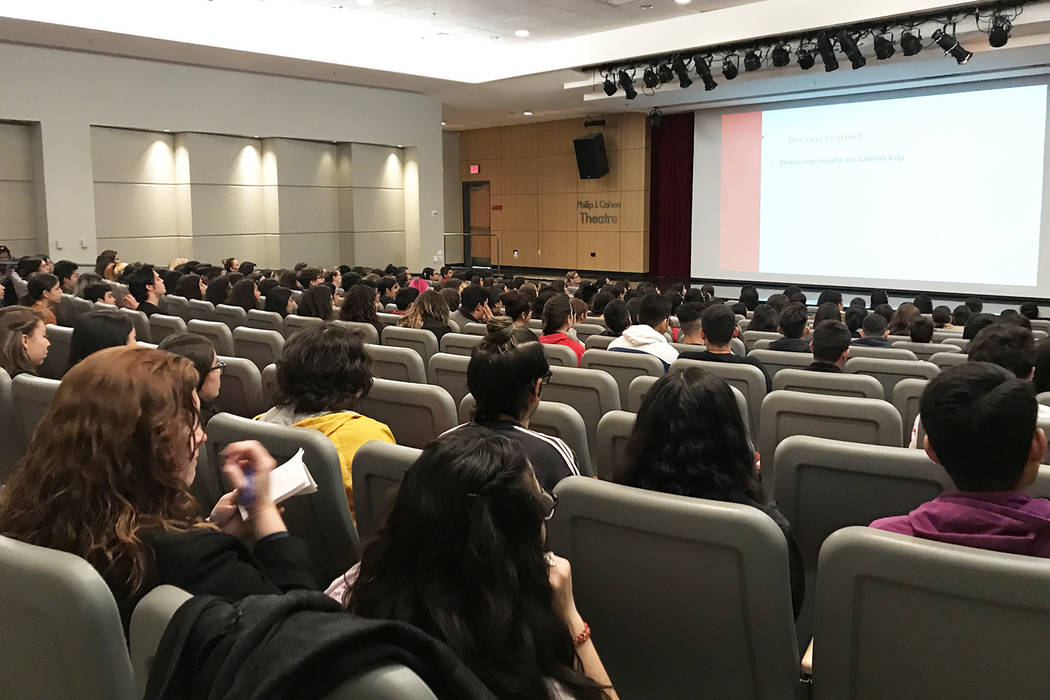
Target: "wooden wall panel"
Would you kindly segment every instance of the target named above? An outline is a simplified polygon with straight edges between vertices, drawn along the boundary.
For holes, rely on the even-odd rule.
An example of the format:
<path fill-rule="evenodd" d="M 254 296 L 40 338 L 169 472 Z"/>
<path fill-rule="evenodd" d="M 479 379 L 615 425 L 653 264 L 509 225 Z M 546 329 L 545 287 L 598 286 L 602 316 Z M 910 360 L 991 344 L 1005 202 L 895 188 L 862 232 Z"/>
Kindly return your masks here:
<path fill-rule="evenodd" d="M 580 232 L 578 236 L 578 268 L 583 269 L 606 270 L 620 270 L 620 234 L 616 232 Z"/>
<path fill-rule="evenodd" d="M 520 194 L 514 195 L 506 194 L 501 197 L 503 205 L 501 228 L 506 231 L 522 231 L 527 230 L 536 231 L 538 227 L 538 195 L 532 194 Z"/>
<path fill-rule="evenodd" d="M 562 230 L 560 231 L 539 231 L 538 236 L 538 257 L 539 265 L 543 267 L 563 267 L 569 269 L 580 267 L 578 263 L 578 240 L 579 234 L 574 230 Z"/>
<path fill-rule="evenodd" d="M 537 125 L 537 154 L 541 156 L 552 155 L 574 155 L 573 140 L 580 137 L 584 132 L 581 120 L 564 120 L 560 121 L 541 123 Z"/>
<path fill-rule="evenodd" d="M 534 194 L 538 192 L 537 171 L 538 162 L 537 157 L 526 157 L 505 158 L 502 162 L 502 194 Z"/>
<path fill-rule="evenodd" d="M 475 160 L 501 158 L 501 134 L 499 128 L 488 128 L 461 132 L 460 153 L 460 159 L 477 161 Z"/>
<path fill-rule="evenodd" d="M 577 212 L 577 195 L 573 193 L 563 193 L 559 194 L 542 194 L 538 196 L 538 215 L 540 231 L 576 231 L 578 217 Z"/>
<path fill-rule="evenodd" d="M 503 158 L 530 157 L 537 155 L 537 126 L 532 124 L 502 127 L 500 131 L 502 150 L 501 154 Z"/>
<path fill-rule="evenodd" d="M 460 164 L 461 182 L 489 182 L 491 194 L 502 194 L 503 188 L 502 167 L 503 163 L 502 159 L 481 159 L 477 160 L 462 160 Z M 480 165 L 480 173 L 476 175 L 471 175 L 468 168 L 472 163 Z"/>
<path fill-rule="evenodd" d="M 538 177 L 539 193 L 571 193 L 575 194 L 578 190 L 579 176 L 577 165 L 574 153 L 566 154 L 542 156 L 538 158 Z"/>
<path fill-rule="evenodd" d="M 620 270 L 628 272 L 647 272 L 649 255 L 648 234 L 640 231 L 628 232 L 623 230 L 620 234 Z"/>
<path fill-rule="evenodd" d="M 502 254 L 503 260 L 501 264 L 517 266 L 535 267 L 539 265 L 538 256 L 538 239 L 536 230 L 529 231 L 504 231 L 500 236 L 502 244 Z M 517 255 L 513 254 L 516 249 L 518 251 Z"/>

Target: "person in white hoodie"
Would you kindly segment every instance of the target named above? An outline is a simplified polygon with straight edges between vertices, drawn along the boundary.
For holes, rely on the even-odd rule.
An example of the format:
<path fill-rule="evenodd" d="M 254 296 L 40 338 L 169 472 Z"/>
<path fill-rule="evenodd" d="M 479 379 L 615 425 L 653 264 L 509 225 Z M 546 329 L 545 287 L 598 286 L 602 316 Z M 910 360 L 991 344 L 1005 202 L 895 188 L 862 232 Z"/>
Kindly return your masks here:
<path fill-rule="evenodd" d="M 619 337 L 612 341 L 608 347 L 610 351 L 645 353 L 653 355 L 662 361 L 666 370 L 678 356 L 678 352 L 670 344 L 665 335 L 668 329 L 671 309 L 671 300 L 667 297 L 654 293 L 646 296 L 641 300 L 638 311 L 638 324 L 626 328 Z"/>

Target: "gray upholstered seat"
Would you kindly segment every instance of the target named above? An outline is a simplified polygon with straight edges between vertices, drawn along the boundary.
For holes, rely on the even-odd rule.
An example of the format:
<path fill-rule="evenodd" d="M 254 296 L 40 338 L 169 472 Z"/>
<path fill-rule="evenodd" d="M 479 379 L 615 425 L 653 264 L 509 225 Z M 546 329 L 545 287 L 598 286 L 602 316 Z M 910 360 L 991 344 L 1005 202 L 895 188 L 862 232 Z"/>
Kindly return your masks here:
<path fill-rule="evenodd" d="M 843 372 L 862 374 L 874 377 L 883 385 L 885 397 L 892 398 L 895 384 L 904 378 L 912 378 L 929 380 L 940 374 L 940 369 L 934 363 L 922 361 L 896 360 L 865 357 L 855 357 L 847 360 L 843 368 Z"/>
<path fill-rule="evenodd" d="M 897 347 L 872 347 L 861 345 L 850 345 L 849 350 L 849 358 L 858 358 L 856 357 L 914 361 L 918 359 L 914 352 L 910 350 Z"/>
<path fill-rule="evenodd" d="M 365 343 L 364 347 L 366 355 L 371 359 L 373 376 L 385 379 L 423 384 L 427 384 L 427 376 L 424 364 L 419 355 L 415 350 L 403 347 L 387 346 Z"/>
<path fill-rule="evenodd" d="M 788 390 L 819 394 L 880 399 L 884 398 L 884 391 L 880 382 L 872 376 L 841 374 L 803 370 L 789 370 L 785 369 L 777 373 L 773 380 L 773 390 Z"/>
<path fill-rule="evenodd" d="M 487 325 L 483 323 L 466 323 L 460 331 L 465 334 L 483 336 L 487 335 Z"/>
<path fill-rule="evenodd" d="M 155 313 L 149 317 L 149 321 L 151 332 L 152 342 L 158 344 L 170 335 L 186 332 L 187 328 L 186 322 L 180 316 Z"/>
<path fill-rule="evenodd" d="M 46 414 L 59 387 L 60 381 L 37 376 L 27 373 L 22 373 L 13 378 L 11 386 L 11 394 L 17 422 L 23 436 L 24 444 L 28 445 L 35 429 L 41 418 Z"/>
<path fill-rule="evenodd" d="M 361 446 L 354 455 L 352 470 L 353 495 L 355 506 L 354 514 L 359 535 L 362 540 L 366 539 L 372 532 L 380 516 L 392 501 L 404 473 L 417 460 L 421 453 L 420 449 L 391 444 L 379 441 L 370 441 Z"/>
<path fill-rule="evenodd" d="M 895 386 L 891 401 L 897 409 L 902 419 L 902 435 L 905 446 L 910 442 L 911 433 L 916 419 L 919 414 L 919 402 L 929 380 L 908 378 L 900 380 Z"/>
<path fill-rule="evenodd" d="M 189 301 L 184 297 L 168 293 L 161 296 L 158 301 L 158 307 L 163 314 L 167 315 L 176 316 L 187 322 L 191 319 Z"/>
<path fill-rule="evenodd" d="M 153 342 L 149 318 L 141 311 L 124 308 L 120 308 L 119 312 L 130 318 L 135 329 L 136 333 L 136 339 L 145 342 Z"/>
<path fill-rule="evenodd" d="M 963 351 L 967 349 L 970 342 L 970 339 L 964 339 L 961 337 L 956 337 L 954 338 L 945 338 L 939 342 L 942 344 L 953 345 Z"/>
<path fill-rule="evenodd" d="M 251 328 L 255 328 L 263 330 L 270 330 L 285 334 L 284 324 L 284 320 L 281 315 L 275 312 L 254 309 L 247 312 L 247 326 Z"/>
<path fill-rule="evenodd" d="M 294 314 L 288 314 L 284 320 L 284 332 L 286 339 L 291 337 L 294 333 L 304 328 L 311 327 L 316 327 L 324 325 L 324 321 L 321 318 L 302 316 Z"/>
<path fill-rule="evenodd" d="M 212 344 L 217 354 L 227 356 L 235 356 L 235 349 L 232 332 L 226 324 L 218 321 L 205 321 L 194 319 L 187 324 L 187 331 L 207 338 Z"/>
<path fill-rule="evenodd" d="M 409 348 L 418 354 L 424 367 L 426 367 L 430 357 L 438 351 L 438 342 L 436 336 L 430 331 L 423 329 L 406 328 L 395 326 L 385 326 L 382 333 L 382 344 L 387 346 Z"/>
<path fill-rule="evenodd" d="M 464 333 L 445 333 L 440 342 L 440 352 L 448 354 L 460 355 L 470 357 L 474 347 L 482 341 L 482 336 L 473 335 Z"/>
<path fill-rule="evenodd" d="M 191 320 L 215 321 L 215 312 L 214 305 L 207 301 L 203 300 L 192 299 L 188 301 L 189 312 L 188 310 L 189 317 L 187 323 Z"/>
<path fill-rule="evenodd" d="M 218 359 L 226 365 L 222 374 L 219 395 L 212 403 L 213 409 L 248 418 L 251 418 L 264 412 L 271 407 L 263 396 L 260 370 L 251 360 L 235 357 L 219 355 Z"/>
<path fill-rule="evenodd" d="M 469 356 L 451 354 L 441 352 L 431 356 L 428 368 L 428 383 L 445 388 L 448 392 L 457 406 L 469 391 L 467 384 L 467 371 L 470 360 Z"/>
<path fill-rule="evenodd" d="M 354 330 L 360 334 L 363 343 L 375 345 L 380 345 L 380 336 L 374 325 L 368 323 L 337 320 L 332 322 L 334 323 Z"/>
<path fill-rule="evenodd" d="M 771 378 L 775 377 L 776 373 L 783 369 L 805 369 L 814 361 L 811 353 L 792 352 L 768 350 L 752 350 L 747 356 L 761 360 Z"/>
<path fill-rule="evenodd" d="M 968 360 L 968 356 L 965 352 L 957 351 L 942 351 L 931 356 L 929 361 L 941 369 L 942 371 L 948 367 L 966 363 Z"/>
<path fill-rule="evenodd" d="M 263 404 L 270 407 L 274 406 L 274 397 L 277 386 L 277 369 L 276 364 L 272 364 L 264 368 L 261 374 L 261 388 Z"/>
<path fill-rule="evenodd" d="M 70 352 L 73 330 L 72 328 L 48 324 L 45 328 L 45 332 L 50 344 L 46 358 L 37 371 L 40 376 L 56 380 L 61 379 L 67 368 Z"/>
<path fill-rule="evenodd" d="M 542 346 L 543 351 L 549 363 L 552 367 L 556 366 L 563 367 L 580 367 L 580 360 L 573 349 L 567 346 L 544 343 Z"/>
<path fill-rule="evenodd" d="M 551 366 L 551 381 L 542 388 L 542 400 L 560 402 L 571 406 L 579 412 L 587 428 L 589 453 L 595 455 L 597 450 L 597 428 L 600 418 L 609 411 L 620 409 L 619 390 L 614 379 L 608 374 L 602 371 L 572 367 L 563 367 Z"/>
<path fill-rule="evenodd" d="M 420 448 L 457 424 L 456 407 L 450 395 L 442 387 L 425 384 L 419 384 L 376 378 L 370 393 L 359 402 L 358 412 L 387 425 L 394 436 L 397 444 Z"/>
<path fill-rule="evenodd" d="M 24 454 L 27 444 L 26 436 L 18 420 L 12 393 L 12 380 L 6 371 L 0 368 L 0 484 L 5 483 L 13 472 L 18 462 Z"/>
<path fill-rule="evenodd" d="M 173 615 L 183 603 L 192 598 L 191 594 L 179 588 L 169 585 L 163 585 L 155 588 L 142 598 L 134 608 L 130 622 L 128 639 L 131 659 L 136 687 L 137 697 L 144 697 L 147 682 L 160 641 Z"/>
<path fill-rule="evenodd" d="M 917 359 L 927 361 L 935 354 L 939 352 L 944 352 L 949 346 L 943 343 L 922 343 L 914 342 L 910 341 L 897 341 L 893 343 L 893 348 L 905 349 L 910 351 L 915 354 Z M 853 349 L 851 346 L 851 355 Z"/>
<path fill-rule="evenodd" d="M 582 368 L 602 370 L 611 375 L 617 383 L 620 393 L 620 400 L 621 406 L 626 406 L 628 402 L 628 394 L 631 383 L 636 377 L 644 376 L 657 377 L 663 376 L 665 372 L 663 361 L 653 355 L 645 353 L 623 352 L 594 349 L 584 351 L 581 363 Z"/>
<path fill-rule="evenodd" d="M 285 344 L 285 339 L 280 333 L 270 330 L 263 330 L 246 326 L 239 326 L 233 332 L 233 341 L 237 357 L 247 359 L 253 362 L 260 372 L 280 358 Z"/>
<path fill-rule="evenodd" d="M 220 304 L 215 307 L 216 321 L 224 323 L 230 328 L 231 332 L 241 326 L 247 325 L 247 312 L 241 307 L 224 304 Z"/>
<path fill-rule="evenodd" d="M 586 341 L 592 336 L 600 336 L 606 330 L 606 326 L 587 323 L 579 323 L 574 326 L 578 340 L 586 346 Z"/>
<path fill-rule="evenodd" d="M 611 481 L 615 476 L 626 464 L 627 446 L 637 418 L 636 413 L 617 410 L 605 413 L 599 421 L 597 431 L 597 448 L 594 453 L 596 474 L 601 479 Z"/>
<path fill-rule="evenodd" d="M 749 352 L 753 349 L 756 341 L 762 339 L 771 341 L 783 338 L 782 334 L 778 332 L 744 330 L 740 335 L 747 351 Z"/>
<path fill-rule="evenodd" d="M 605 336 L 598 334 L 600 335 L 592 335 L 587 338 L 585 344 L 585 350 L 598 349 L 602 350 L 607 349 L 609 344 L 616 338 L 612 336 Z"/>

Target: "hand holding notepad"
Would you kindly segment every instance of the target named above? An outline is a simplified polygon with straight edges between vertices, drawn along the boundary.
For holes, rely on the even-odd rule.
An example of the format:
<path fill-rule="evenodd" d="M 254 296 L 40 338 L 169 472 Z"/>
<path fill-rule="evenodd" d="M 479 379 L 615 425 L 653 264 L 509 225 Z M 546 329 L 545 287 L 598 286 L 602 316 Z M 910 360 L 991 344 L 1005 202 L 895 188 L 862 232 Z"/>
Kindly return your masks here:
<path fill-rule="evenodd" d="M 278 504 L 294 496 L 305 494 L 311 494 L 317 492 L 317 485 L 305 464 L 303 460 L 304 451 L 301 447 L 295 455 L 286 462 L 276 467 L 269 475 L 270 494 L 274 503 Z M 248 520 L 250 514 L 243 506 L 239 506 L 241 515 L 244 520 Z"/>

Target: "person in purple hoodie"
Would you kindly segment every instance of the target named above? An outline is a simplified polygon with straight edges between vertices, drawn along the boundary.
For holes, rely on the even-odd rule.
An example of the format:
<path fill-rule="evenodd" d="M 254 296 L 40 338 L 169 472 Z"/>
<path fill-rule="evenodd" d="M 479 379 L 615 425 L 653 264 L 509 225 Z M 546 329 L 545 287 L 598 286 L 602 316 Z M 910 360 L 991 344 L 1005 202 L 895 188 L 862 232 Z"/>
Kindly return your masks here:
<path fill-rule="evenodd" d="M 1047 448 L 1047 436 L 1036 425 L 1037 405 L 1033 386 L 1000 366 L 985 362 L 971 362 L 948 369 L 929 383 L 920 401 L 920 415 L 927 434 L 923 446 L 930 458 L 945 468 L 959 490 L 946 492 L 905 515 L 876 520 L 870 527 L 942 542 L 1004 552 L 1050 558 L 1050 500 L 1029 497 L 1023 490 L 1033 483 Z"/>

